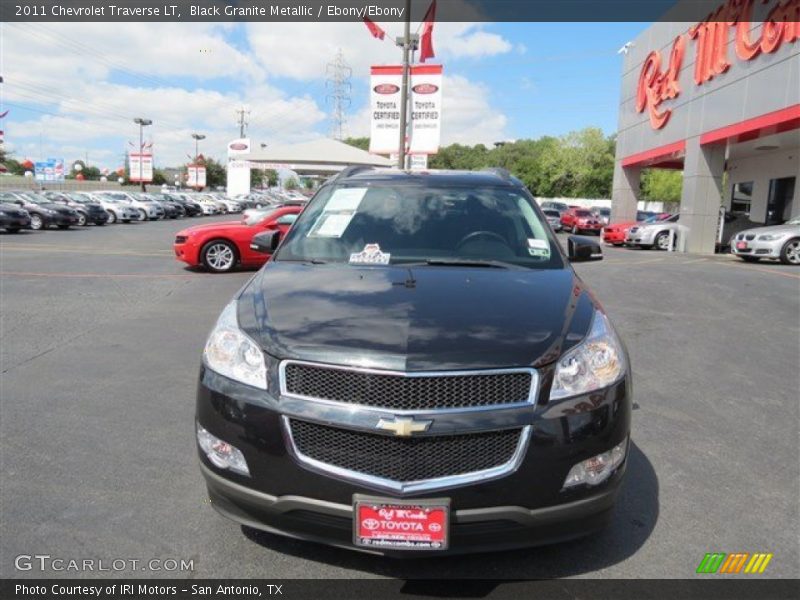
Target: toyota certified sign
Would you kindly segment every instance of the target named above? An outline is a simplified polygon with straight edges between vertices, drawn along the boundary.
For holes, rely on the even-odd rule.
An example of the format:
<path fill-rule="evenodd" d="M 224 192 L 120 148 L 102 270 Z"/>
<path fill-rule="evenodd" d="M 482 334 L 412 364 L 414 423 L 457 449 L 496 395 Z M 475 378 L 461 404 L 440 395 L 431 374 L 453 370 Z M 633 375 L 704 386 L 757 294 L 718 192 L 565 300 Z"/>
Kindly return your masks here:
<path fill-rule="evenodd" d="M 394 94 L 400 91 L 400 87 L 394 84 L 388 83 L 385 83 L 377 85 L 372 89 L 377 93 L 383 95 Z"/>

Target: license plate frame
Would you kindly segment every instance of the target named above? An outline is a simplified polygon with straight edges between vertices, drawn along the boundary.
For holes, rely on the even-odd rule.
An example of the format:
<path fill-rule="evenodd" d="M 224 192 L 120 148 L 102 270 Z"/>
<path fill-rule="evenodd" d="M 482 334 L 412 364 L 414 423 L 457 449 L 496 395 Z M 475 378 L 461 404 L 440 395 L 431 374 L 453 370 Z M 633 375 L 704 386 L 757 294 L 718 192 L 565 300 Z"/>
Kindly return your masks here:
<path fill-rule="evenodd" d="M 355 494 L 353 498 L 353 542 L 355 546 L 376 550 L 440 552 L 449 549 L 451 505 L 449 498 L 420 499 L 401 500 L 401 499 Z M 384 529 L 381 523 L 418 523 L 423 531 L 415 531 L 415 527 L 391 530 Z M 375 530 L 362 525 L 367 519 L 375 521 Z M 423 511 L 425 518 L 412 518 L 410 515 Z M 397 510 L 408 511 L 408 516 L 395 514 Z M 381 510 L 393 512 L 379 517 Z M 429 528 L 436 525 L 441 526 L 440 531 Z"/>
<path fill-rule="evenodd" d="M 748 248 L 748 245 L 746 241 L 737 241 L 736 244 L 736 249 L 739 250 L 743 250 Z"/>

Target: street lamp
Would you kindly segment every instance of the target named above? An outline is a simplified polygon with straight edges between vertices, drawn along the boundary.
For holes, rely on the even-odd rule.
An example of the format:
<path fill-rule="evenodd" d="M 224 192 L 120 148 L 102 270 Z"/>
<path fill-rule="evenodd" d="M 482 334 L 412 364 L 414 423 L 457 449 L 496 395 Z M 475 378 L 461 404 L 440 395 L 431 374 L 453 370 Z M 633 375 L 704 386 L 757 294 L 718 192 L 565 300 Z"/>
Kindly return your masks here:
<path fill-rule="evenodd" d="M 206 137 L 205 135 L 196 133 L 192 133 L 192 137 L 195 141 L 195 160 L 194 158 L 195 164 L 199 155 L 199 141 L 205 139 Z"/>
<path fill-rule="evenodd" d="M 139 125 L 139 179 L 142 192 L 147 191 L 143 179 L 143 171 L 142 173 L 143 165 L 143 128 L 152 124 L 152 120 L 141 118 L 135 118 L 134 123 Z"/>

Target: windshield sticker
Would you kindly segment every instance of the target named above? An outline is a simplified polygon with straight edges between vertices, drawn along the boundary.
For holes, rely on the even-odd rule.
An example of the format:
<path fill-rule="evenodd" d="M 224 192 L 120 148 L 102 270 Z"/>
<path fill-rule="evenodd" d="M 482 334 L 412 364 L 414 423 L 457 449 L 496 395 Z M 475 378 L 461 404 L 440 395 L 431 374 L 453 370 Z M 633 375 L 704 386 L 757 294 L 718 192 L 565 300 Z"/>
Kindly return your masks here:
<path fill-rule="evenodd" d="M 324 212 L 350 211 L 355 213 L 367 191 L 367 188 L 342 188 L 334 191 L 331 197 L 324 208 Z"/>
<path fill-rule="evenodd" d="M 382 252 L 378 244 L 367 244 L 361 252 L 350 254 L 350 264 L 381 265 L 389 264 L 390 254 Z"/>
<path fill-rule="evenodd" d="M 530 238 L 527 240 L 528 246 L 528 251 L 531 256 L 535 256 L 545 258 L 549 258 L 550 254 L 550 248 L 549 244 L 546 240 L 542 240 Z"/>
<path fill-rule="evenodd" d="M 308 237 L 321 237 L 340 238 L 347 228 L 355 213 L 353 212 L 342 212 L 340 213 L 323 213 L 317 220 L 314 226 L 308 234 Z"/>

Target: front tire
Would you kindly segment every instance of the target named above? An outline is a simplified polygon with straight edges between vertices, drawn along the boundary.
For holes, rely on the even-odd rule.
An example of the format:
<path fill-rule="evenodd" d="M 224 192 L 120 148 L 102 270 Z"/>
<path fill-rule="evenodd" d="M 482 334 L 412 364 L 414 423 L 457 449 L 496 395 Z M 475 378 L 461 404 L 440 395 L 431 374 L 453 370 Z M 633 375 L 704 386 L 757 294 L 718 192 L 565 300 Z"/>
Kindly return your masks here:
<path fill-rule="evenodd" d="M 117 218 L 116 214 L 112 211 L 107 211 L 107 212 L 109 216 L 107 222 L 109 224 L 114 224 L 117 222 Z"/>
<path fill-rule="evenodd" d="M 147 212 L 143 209 L 139 209 L 139 219 L 138 219 L 140 222 L 147 221 L 148 217 Z"/>
<path fill-rule="evenodd" d="M 83 213 L 79 213 L 78 216 L 78 222 L 77 224 L 82 227 L 87 226 L 88 222 L 87 216 Z"/>
<path fill-rule="evenodd" d="M 657 250 L 666 251 L 670 249 L 669 233 L 665 231 L 658 233 L 655 239 L 654 246 Z"/>
<path fill-rule="evenodd" d="M 222 273 L 231 271 L 236 266 L 237 260 L 237 254 L 235 246 L 229 242 L 222 240 L 215 240 L 206 244 L 201 251 L 201 260 L 204 266 L 210 271 L 214 273 Z"/>
<path fill-rule="evenodd" d="M 34 214 L 31 217 L 31 221 L 30 226 L 32 230 L 38 231 L 43 229 L 45 225 L 44 221 L 40 215 Z"/>
<path fill-rule="evenodd" d="M 800 265 L 800 238 L 793 238 L 786 242 L 781 250 L 780 259 L 783 264 L 792 265 L 796 266 Z"/>

